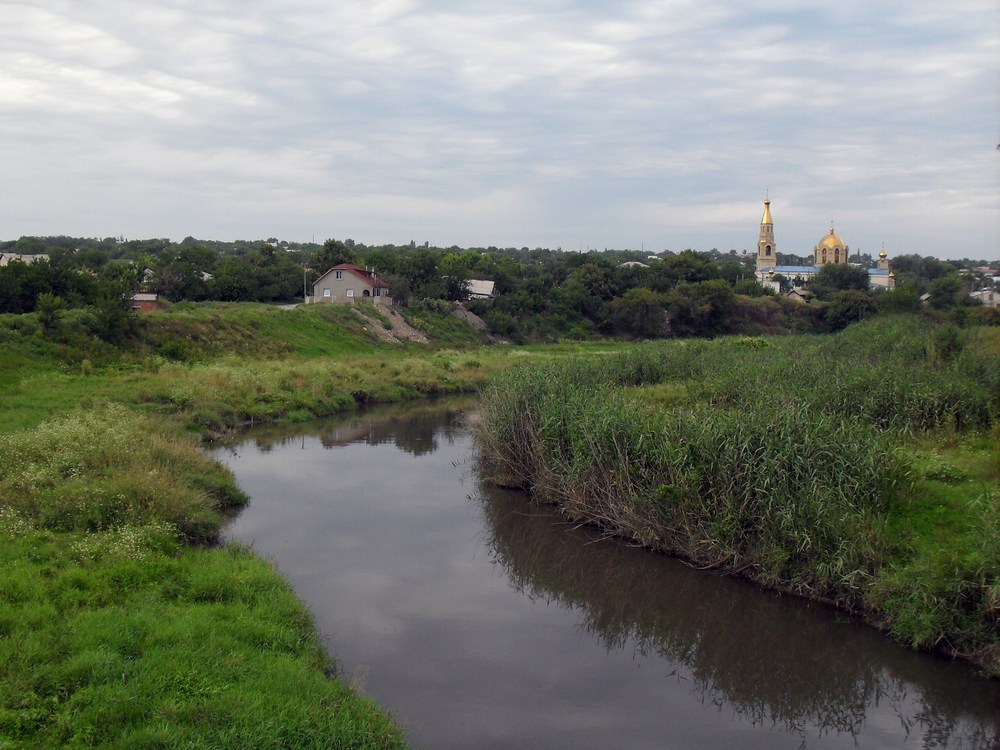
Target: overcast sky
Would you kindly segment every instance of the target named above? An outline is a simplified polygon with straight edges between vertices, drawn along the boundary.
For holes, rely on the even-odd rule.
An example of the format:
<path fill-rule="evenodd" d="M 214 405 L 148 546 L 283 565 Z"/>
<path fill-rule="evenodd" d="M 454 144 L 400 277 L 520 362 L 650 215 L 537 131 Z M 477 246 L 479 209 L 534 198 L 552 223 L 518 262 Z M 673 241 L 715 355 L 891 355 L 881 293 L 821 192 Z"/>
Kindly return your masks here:
<path fill-rule="evenodd" d="M 323 240 L 332 237 L 373 244 L 429 241 L 431 245 L 665 249 L 755 249 L 764 196 L 769 191 L 778 250 L 806 255 L 831 226 L 852 249 L 953 257 L 1000 259 L 1000 7 L 995 0 L 824 0 L 663 0 L 657 1 L 565 0 L 198 0 L 36 0 L 0 4 L 0 239 L 56 234 L 88 237 Z"/>

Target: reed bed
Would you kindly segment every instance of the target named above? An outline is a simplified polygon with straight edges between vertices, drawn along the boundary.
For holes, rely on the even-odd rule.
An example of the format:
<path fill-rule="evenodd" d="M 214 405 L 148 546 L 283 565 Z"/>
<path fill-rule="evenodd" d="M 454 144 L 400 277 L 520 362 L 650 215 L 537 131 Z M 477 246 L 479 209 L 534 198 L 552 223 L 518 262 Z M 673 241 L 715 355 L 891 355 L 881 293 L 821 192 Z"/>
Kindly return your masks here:
<path fill-rule="evenodd" d="M 825 596 L 847 597 L 860 589 L 862 579 L 870 576 L 884 549 L 879 518 L 887 499 L 905 479 L 905 468 L 893 448 L 891 437 L 870 427 L 825 418 L 815 419 L 795 408 L 743 414 L 701 406 L 664 412 L 648 409 L 605 384 L 566 378 L 568 368 L 556 367 L 504 375 L 487 389 L 476 433 L 486 474 L 499 483 L 528 489 L 540 500 L 555 503 L 571 518 L 595 522 L 640 544 L 680 554 L 700 565 L 748 571 L 761 580 Z"/>
<path fill-rule="evenodd" d="M 920 646 L 950 644 L 953 651 L 987 653 L 997 647 L 1000 560 L 996 544 L 981 533 L 991 522 L 992 495 L 950 506 L 974 532 L 967 556 L 950 582 L 932 581 L 923 568 L 942 562 L 916 561 L 913 538 L 900 530 L 923 486 L 905 447 L 926 431 L 982 434 L 994 425 L 1000 404 L 1000 359 L 971 332 L 918 329 L 916 322 L 889 320 L 826 338 L 746 339 L 642 345 L 618 355 L 553 363 L 499 374 L 483 393 L 481 412 L 473 427 L 486 477 L 496 482 L 529 490 L 537 500 L 556 504 L 570 518 L 598 524 L 639 544 L 681 555 L 697 565 L 738 571 L 768 585 L 835 602 L 852 609 L 878 610 L 873 617 L 904 641 Z M 931 596 L 941 615 L 921 618 L 902 604 Z M 669 407 L 643 396 L 669 390 Z M 960 628 L 946 611 L 972 613 Z M 998 671 L 997 653 L 982 661 Z"/>

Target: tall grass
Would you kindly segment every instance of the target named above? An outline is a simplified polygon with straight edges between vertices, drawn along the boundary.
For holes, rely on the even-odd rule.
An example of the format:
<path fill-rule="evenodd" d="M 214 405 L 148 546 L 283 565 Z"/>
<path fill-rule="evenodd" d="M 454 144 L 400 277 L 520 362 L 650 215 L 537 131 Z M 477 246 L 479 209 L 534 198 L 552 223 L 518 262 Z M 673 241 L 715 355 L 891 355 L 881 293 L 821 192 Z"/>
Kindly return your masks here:
<path fill-rule="evenodd" d="M 537 498 L 558 504 L 570 517 L 593 521 L 648 546 L 679 553 L 701 565 L 749 570 L 762 580 L 830 596 L 850 597 L 871 573 L 885 549 L 878 518 L 886 500 L 903 482 L 905 473 L 888 437 L 871 428 L 826 418 L 815 419 L 797 409 L 741 414 L 701 406 L 665 412 L 647 408 L 606 384 L 575 377 L 572 366 L 557 366 L 502 375 L 486 390 L 476 430 L 486 474 L 501 483 L 530 489 Z"/>
<path fill-rule="evenodd" d="M 185 538 L 194 541 L 214 539 L 219 531 L 220 509 L 247 501 L 230 474 L 199 451 L 192 438 L 168 430 L 121 406 L 109 406 L 54 419 L 22 432 L 0 436 L 0 507 L 10 507 L 48 529 L 102 531 L 126 524 L 167 523 Z"/>
<path fill-rule="evenodd" d="M 898 319 L 851 327 L 839 336 L 822 338 L 737 339 L 645 345 L 620 354 L 524 368 L 499 376 L 484 390 L 481 413 L 473 426 L 485 473 L 498 483 L 529 489 L 536 498 L 556 504 L 570 517 L 596 523 L 645 545 L 679 554 L 697 564 L 736 570 L 768 584 L 868 610 L 902 640 L 921 646 L 948 644 L 953 652 L 975 653 L 987 668 L 1000 673 L 1000 555 L 997 551 L 995 497 L 969 483 L 954 502 L 933 504 L 962 525 L 961 552 L 948 553 L 921 543 L 906 525 L 925 512 L 915 502 L 928 486 L 905 449 L 916 435 L 989 431 L 1000 412 L 1000 358 L 976 331 L 919 328 L 916 321 Z"/>

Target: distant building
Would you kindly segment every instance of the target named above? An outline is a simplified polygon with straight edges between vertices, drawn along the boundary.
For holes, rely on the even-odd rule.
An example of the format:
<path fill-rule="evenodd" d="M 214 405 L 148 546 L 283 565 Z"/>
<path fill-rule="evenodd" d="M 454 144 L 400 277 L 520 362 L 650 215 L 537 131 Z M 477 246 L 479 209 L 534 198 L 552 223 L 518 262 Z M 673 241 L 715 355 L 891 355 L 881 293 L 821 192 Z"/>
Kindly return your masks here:
<path fill-rule="evenodd" d="M 1000 292 L 993 289 L 985 288 L 970 293 L 970 297 L 979 301 L 985 306 L 996 307 L 1000 307 Z"/>
<path fill-rule="evenodd" d="M 49 260 L 49 255 L 45 254 L 26 254 L 4 253 L 0 253 L 0 267 L 6 267 L 10 262 L 19 261 L 28 264 Z"/>
<path fill-rule="evenodd" d="M 378 278 L 374 269 L 360 267 L 352 264 L 344 263 L 331 268 L 313 282 L 313 295 L 305 298 L 305 303 L 353 303 L 360 299 L 369 300 L 375 304 L 392 305 L 393 301 L 389 294 L 389 287 L 387 283 Z"/>
<path fill-rule="evenodd" d="M 487 299 L 492 298 L 495 294 L 495 281 L 491 280 L 472 279 L 468 279 L 466 283 L 467 295 L 467 299 Z"/>
<path fill-rule="evenodd" d="M 820 272 L 823 266 L 829 264 L 848 264 L 849 248 L 836 233 L 832 225 L 829 231 L 813 248 L 814 265 L 778 265 L 773 222 L 770 210 L 769 198 L 764 200 L 764 210 L 760 225 L 756 263 L 756 276 L 759 283 L 766 286 L 771 286 L 773 277 L 779 274 L 792 281 L 807 282 Z M 868 269 L 870 286 L 888 289 L 895 289 L 895 278 L 889 267 L 887 255 L 883 247 L 876 269 Z"/>
<path fill-rule="evenodd" d="M 808 302 L 807 294 L 801 289 L 797 287 L 793 287 L 786 293 L 783 296 L 795 302 L 804 303 Z"/>
<path fill-rule="evenodd" d="M 131 309 L 136 311 L 147 312 L 155 311 L 161 308 L 161 302 L 158 294 L 152 293 L 140 292 L 131 296 Z"/>

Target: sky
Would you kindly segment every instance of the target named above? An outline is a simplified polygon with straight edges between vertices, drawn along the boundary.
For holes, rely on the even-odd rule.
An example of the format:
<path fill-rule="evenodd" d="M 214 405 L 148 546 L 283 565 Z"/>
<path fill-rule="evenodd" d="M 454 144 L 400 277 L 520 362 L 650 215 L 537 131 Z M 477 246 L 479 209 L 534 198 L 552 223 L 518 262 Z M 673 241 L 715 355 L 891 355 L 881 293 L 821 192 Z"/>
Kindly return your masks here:
<path fill-rule="evenodd" d="M 1000 259 L 1000 5 L 993 0 L 826 0 L 575 0 L 198 0 L 34 0 L 0 6 L 0 240 L 29 235 L 182 239 L 322 241 L 331 237 L 369 244 L 428 242 L 433 246 L 673 250 L 755 250 L 765 195 L 770 197 L 778 251 L 806 255 L 832 226 L 853 251 Z"/>

